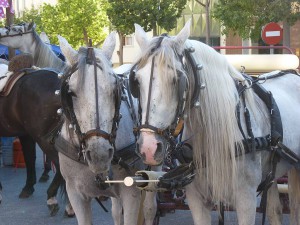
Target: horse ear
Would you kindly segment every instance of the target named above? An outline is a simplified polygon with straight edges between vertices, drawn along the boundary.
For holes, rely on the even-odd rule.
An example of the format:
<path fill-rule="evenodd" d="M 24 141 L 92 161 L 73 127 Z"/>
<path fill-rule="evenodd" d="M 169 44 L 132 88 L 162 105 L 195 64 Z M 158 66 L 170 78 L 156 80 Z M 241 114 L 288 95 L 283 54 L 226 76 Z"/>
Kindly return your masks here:
<path fill-rule="evenodd" d="M 74 65 L 78 60 L 78 52 L 71 47 L 71 46 L 66 39 L 59 35 L 58 36 L 60 48 L 63 54 L 66 58 L 69 63 L 69 64 Z"/>
<path fill-rule="evenodd" d="M 148 45 L 149 41 L 149 39 L 146 32 L 143 29 L 140 25 L 136 24 L 134 24 L 135 28 L 135 38 L 137 41 L 141 49 L 142 48 L 143 48 Z"/>
<path fill-rule="evenodd" d="M 41 32 L 39 36 L 40 36 L 41 40 L 46 44 L 50 44 L 50 40 L 46 33 L 45 32 Z"/>
<path fill-rule="evenodd" d="M 174 39 L 174 46 L 177 50 L 178 53 L 182 53 L 184 49 L 184 44 L 186 40 L 187 40 L 190 35 L 190 31 L 191 21 L 190 19 L 185 25 L 183 28 Z"/>
<path fill-rule="evenodd" d="M 116 45 L 116 32 L 111 32 L 105 40 L 102 47 L 102 50 L 108 59 L 110 60 L 111 58 Z"/>
<path fill-rule="evenodd" d="M 28 30 L 35 29 L 36 25 L 33 21 L 29 23 L 27 29 Z"/>

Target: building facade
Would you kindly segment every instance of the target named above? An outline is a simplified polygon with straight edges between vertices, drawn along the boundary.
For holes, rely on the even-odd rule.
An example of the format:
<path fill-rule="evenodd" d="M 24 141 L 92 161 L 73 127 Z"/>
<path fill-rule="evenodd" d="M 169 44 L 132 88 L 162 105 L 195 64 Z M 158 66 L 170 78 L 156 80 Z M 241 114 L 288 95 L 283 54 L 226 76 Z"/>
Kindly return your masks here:
<path fill-rule="evenodd" d="M 13 4 L 15 11 L 15 13 L 17 17 L 21 15 L 24 10 L 34 8 L 38 8 L 44 3 L 55 5 L 57 2 L 57 0 L 13 0 Z"/>
<path fill-rule="evenodd" d="M 192 23 L 190 39 L 193 39 L 205 42 L 206 26 L 206 15 L 205 8 L 199 4 L 196 0 L 189 0 L 187 3 L 186 8 L 183 10 L 182 15 L 177 21 L 177 27 L 170 32 L 168 32 L 171 35 L 176 35 L 182 28 L 186 22 L 190 19 L 192 20 Z M 221 35 L 221 30 L 220 23 L 212 18 L 210 24 L 210 36 L 211 34 L 210 42 L 212 46 L 254 46 L 263 45 L 265 44 L 261 41 L 257 43 L 246 40 L 242 40 L 239 36 L 235 36 L 232 34 L 225 36 Z M 57 0 L 13 0 L 14 8 L 17 16 L 21 15 L 22 12 L 26 9 L 37 8 L 44 3 L 52 4 L 53 5 L 57 3 Z M 139 53 L 139 49 L 133 35 L 125 37 L 124 54 L 124 63 L 132 63 L 135 59 Z M 291 27 L 290 33 L 291 41 L 291 45 L 290 47 L 294 53 L 298 56 L 300 55 L 300 39 L 298 38 L 300 35 L 300 20 L 295 25 Z M 254 53 L 264 53 L 263 51 L 259 52 L 258 50 L 249 51 L 235 50 L 223 50 L 222 53 L 231 54 L 239 54 L 251 52 Z M 119 45 L 118 38 L 117 39 L 117 46 L 112 60 L 114 64 L 118 64 L 119 59 L 117 54 L 117 50 Z M 166 31 L 158 28 L 158 34 L 165 33 Z M 218 0 L 211 0 L 211 6 L 218 2 Z M 152 37 L 152 32 L 149 32 L 149 37 Z"/>

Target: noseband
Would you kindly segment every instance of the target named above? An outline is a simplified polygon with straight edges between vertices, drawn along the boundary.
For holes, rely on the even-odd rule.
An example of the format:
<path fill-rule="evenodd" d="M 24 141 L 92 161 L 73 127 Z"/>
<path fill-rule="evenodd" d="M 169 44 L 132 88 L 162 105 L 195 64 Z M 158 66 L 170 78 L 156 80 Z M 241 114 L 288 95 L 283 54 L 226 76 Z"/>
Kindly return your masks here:
<path fill-rule="evenodd" d="M 101 65 L 96 61 L 95 53 L 93 48 L 89 47 L 87 51 L 86 63 L 94 66 L 95 95 L 96 105 L 96 122 L 95 129 L 91 129 L 85 133 L 82 132 L 75 113 L 74 110 L 72 97 L 75 95 L 69 89 L 69 84 L 70 78 L 78 69 L 78 63 L 74 64 L 62 78 L 61 92 L 61 99 L 63 112 L 70 123 L 70 128 L 74 128 L 76 134 L 79 140 L 80 146 L 79 158 L 83 155 L 84 150 L 86 146 L 86 142 L 89 138 L 94 137 L 101 137 L 109 141 L 113 145 L 114 145 L 118 124 L 120 119 L 119 112 L 121 101 L 121 85 L 119 79 L 115 76 L 117 83 L 115 91 L 115 111 L 111 133 L 107 133 L 106 131 L 100 129 L 99 114 L 99 99 L 97 76 L 97 68 L 102 69 Z"/>

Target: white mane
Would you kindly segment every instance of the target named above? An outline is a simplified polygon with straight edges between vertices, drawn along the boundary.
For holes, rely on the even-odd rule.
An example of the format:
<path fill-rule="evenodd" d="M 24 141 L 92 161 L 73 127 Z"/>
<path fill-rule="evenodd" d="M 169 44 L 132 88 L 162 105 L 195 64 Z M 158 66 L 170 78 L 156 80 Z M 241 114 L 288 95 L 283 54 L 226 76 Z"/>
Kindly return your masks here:
<path fill-rule="evenodd" d="M 239 147 L 242 153 L 244 150 L 242 140 L 243 138 L 238 127 L 236 115 L 236 108 L 239 101 L 239 97 L 235 83 L 239 82 L 248 86 L 248 84 L 243 76 L 229 64 L 225 57 L 218 53 L 212 48 L 200 42 L 188 40 L 196 50 L 195 55 L 203 65 L 201 72 L 201 83 L 205 84 L 206 88 L 200 91 L 200 108 L 193 108 L 187 107 L 187 116 L 185 128 L 189 133 L 188 138 L 192 137 L 192 144 L 194 151 L 194 162 L 199 175 L 205 171 L 206 184 L 210 186 L 206 190 L 208 191 L 207 196 L 211 196 L 214 201 L 221 201 L 225 198 L 230 199 L 230 193 L 236 189 L 237 181 L 237 171 L 239 167 L 238 160 L 236 157 L 236 148 Z M 159 48 L 152 48 L 157 44 L 156 38 L 153 38 L 147 50 L 143 55 L 138 64 L 141 67 L 155 55 L 158 59 L 157 70 L 164 71 L 166 66 L 170 67 L 175 71 L 172 75 L 160 77 L 164 92 L 164 96 L 170 96 L 174 91 L 174 86 L 167 87 L 166 84 L 172 84 L 168 79 L 174 79 L 178 70 L 185 71 L 178 59 L 177 52 L 174 47 L 174 39 L 172 38 L 164 38 Z M 246 89 L 245 94 L 247 107 L 253 112 L 259 113 L 262 111 L 257 108 L 252 90 Z M 186 74 L 191 82 L 194 79 L 192 74 Z M 193 84 L 191 83 L 189 97 L 192 95 Z"/>
<path fill-rule="evenodd" d="M 43 42 L 39 36 L 34 30 L 33 32 L 33 39 L 36 43 L 36 47 L 34 53 L 33 52 L 34 58 L 34 64 L 39 67 L 43 68 L 44 67 L 48 67 L 56 69 L 59 71 L 63 71 L 65 69 L 66 65 L 60 58 L 55 55 L 55 54 L 48 45 Z"/>

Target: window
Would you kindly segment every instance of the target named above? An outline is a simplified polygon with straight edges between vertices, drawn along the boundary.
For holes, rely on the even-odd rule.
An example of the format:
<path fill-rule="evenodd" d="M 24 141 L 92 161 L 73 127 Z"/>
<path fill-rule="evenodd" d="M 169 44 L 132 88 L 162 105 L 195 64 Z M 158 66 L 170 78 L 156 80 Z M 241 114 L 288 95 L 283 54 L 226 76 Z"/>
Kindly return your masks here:
<path fill-rule="evenodd" d="M 124 39 L 124 46 L 133 46 L 133 37 L 131 36 L 125 36 Z"/>

